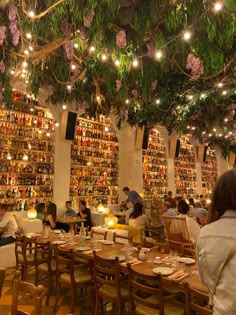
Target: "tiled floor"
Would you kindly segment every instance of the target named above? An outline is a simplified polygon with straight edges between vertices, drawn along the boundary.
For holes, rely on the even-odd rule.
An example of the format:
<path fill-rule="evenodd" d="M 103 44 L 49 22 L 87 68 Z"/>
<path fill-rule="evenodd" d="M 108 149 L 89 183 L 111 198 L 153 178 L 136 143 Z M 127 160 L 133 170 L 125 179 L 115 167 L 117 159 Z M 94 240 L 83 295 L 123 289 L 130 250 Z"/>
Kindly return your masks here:
<path fill-rule="evenodd" d="M 0 299 L 0 315 L 11 315 L 10 308 L 11 310 L 12 292 L 12 282 L 14 274 L 15 269 L 11 268 L 6 270 L 5 280 L 2 292 L 2 296 Z M 43 305 L 42 315 L 71 315 L 70 310 L 70 290 L 65 290 L 59 302 L 59 307 L 57 312 L 53 312 L 54 305 L 56 296 L 56 291 L 54 289 L 50 298 L 49 305 L 47 306 Z M 81 302 L 78 300 L 75 310 L 73 314 L 76 315 L 93 315 L 92 309 L 93 303 L 89 297 Z M 27 295 L 20 297 L 20 309 L 27 312 L 31 315 L 34 315 L 32 303 L 30 296 Z M 29 268 L 27 279 L 28 282 L 34 282 L 34 270 Z M 108 304 L 106 315 L 111 315 L 115 314 L 114 310 L 110 309 Z M 127 309 L 123 315 L 129 315 L 130 313 Z M 41 282 L 45 287 L 47 286 L 46 282 Z M 45 300 L 44 298 L 43 304 L 45 304 Z"/>

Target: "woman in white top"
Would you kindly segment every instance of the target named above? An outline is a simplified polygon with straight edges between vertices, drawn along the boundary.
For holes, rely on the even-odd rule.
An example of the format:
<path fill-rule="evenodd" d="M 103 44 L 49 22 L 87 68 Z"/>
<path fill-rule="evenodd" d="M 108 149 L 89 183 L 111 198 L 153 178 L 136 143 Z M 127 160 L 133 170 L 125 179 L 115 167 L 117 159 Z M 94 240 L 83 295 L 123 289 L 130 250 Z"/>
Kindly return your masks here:
<path fill-rule="evenodd" d="M 129 226 L 131 226 L 137 228 L 144 229 L 145 227 L 145 226 L 149 225 L 149 221 L 148 217 L 144 214 L 143 213 L 143 204 L 139 202 L 135 203 L 133 211 L 130 215 L 129 222 Z"/>

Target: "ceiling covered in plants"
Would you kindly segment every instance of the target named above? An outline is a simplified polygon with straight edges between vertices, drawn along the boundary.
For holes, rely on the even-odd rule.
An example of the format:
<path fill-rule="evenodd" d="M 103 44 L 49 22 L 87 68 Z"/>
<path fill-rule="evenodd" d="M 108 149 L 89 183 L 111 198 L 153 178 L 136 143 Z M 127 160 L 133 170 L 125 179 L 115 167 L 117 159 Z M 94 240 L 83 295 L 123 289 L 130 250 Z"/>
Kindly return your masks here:
<path fill-rule="evenodd" d="M 229 150 L 235 150 L 236 139 L 235 135 L 236 119 L 235 109 L 236 99 L 236 0 L 213 1 L 207 0 L 61 0 L 23 0 L 19 1 L 0 0 L 0 98 L 10 103 L 11 95 L 11 81 L 18 77 L 27 83 L 28 92 L 37 95 L 40 88 L 44 89 L 48 96 L 47 102 L 60 106 L 71 103 L 76 104 L 77 108 L 85 108 L 89 115 L 93 116 L 112 113 L 116 115 L 118 128 L 126 122 L 132 126 L 137 125 L 151 127 L 158 123 L 164 125 L 170 132 L 174 130 L 193 134 L 203 143 L 218 144 L 226 155 Z"/>

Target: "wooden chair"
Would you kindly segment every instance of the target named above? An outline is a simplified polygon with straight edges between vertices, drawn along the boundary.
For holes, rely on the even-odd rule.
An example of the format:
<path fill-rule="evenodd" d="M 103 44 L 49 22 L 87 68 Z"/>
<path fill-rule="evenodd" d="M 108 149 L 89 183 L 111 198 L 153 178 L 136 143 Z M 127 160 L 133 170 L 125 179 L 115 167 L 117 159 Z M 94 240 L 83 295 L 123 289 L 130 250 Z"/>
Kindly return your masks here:
<path fill-rule="evenodd" d="M 0 297 L 1 299 L 3 284 L 5 276 L 5 269 L 4 268 L 0 268 Z"/>
<path fill-rule="evenodd" d="M 98 315 L 100 312 L 100 304 L 103 311 L 104 303 L 111 302 L 116 305 L 116 313 L 112 313 L 119 315 L 123 314 L 124 303 L 129 301 L 128 280 L 121 277 L 120 263 L 118 257 L 114 260 L 115 259 L 106 259 L 99 257 L 94 251 L 94 277 L 95 285 L 96 299 L 95 314 Z"/>
<path fill-rule="evenodd" d="M 170 251 L 171 250 L 177 251 L 180 255 L 186 255 L 195 256 L 195 245 L 191 242 L 185 218 L 176 216 L 163 216 L 164 223 L 166 231 L 166 239 L 169 244 Z"/>
<path fill-rule="evenodd" d="M 131 239 L 132 236 L 132 242 L 136 245 L 143 245 L 144 239 L 144 231 L 141 229 L 126 225 L 122 224 L 116 224 L 115 227 L 115 229 L 125 230 L 128 231 L 128 234 Z M 117 233 L 118 235 L 118 232 Z"/>
<path fill-rule="evenodd" d="M 59 299 L 61 292 L 61 287 L 63 286 L 71 289 L 71 313 L 74 313 L 75 302 L 76 298 L 77 290 L 79 289 L 82 291 L 83 288 L 87 289 L 86 288 L 91 285 L 91 274 L 86 264 L 83 264 L 77 261 L 77 253 L 72 249 L 68 250 L 62 249 L 59 245 L 56 249 L 56 278 L 57 292 L 57 296 L 54 308 L 56 312 Z"/>
<path fill-rule="evenodd" d="M 106 231 L 99 231 L 92 229 L 91 232 L 91 238 L 99 239 L 103 239 L 106 240 L 107 238 L 107 236 L 108 232 Z"/>
<path fill-rule="evenodd" d="M 193 314 L 193 312 L 199 315 L 212 315 L 213 313 L 208 303 L 209 301 L 209 295 L 193 288 L 189 284 L 185 282 L 184 284 L 185 290 L 185 315 L 189 315 Z"/>
<path fill-rule="evenodd" d="M 126 244 L 130 244 L 128 243 L 132 244 L 133 240 L 133 235 L 128 235 L 130 234 L 124 235 L 116 233 L 115 232 L 113 238 L 115 243 Z"/>
<path fill-rule="evenodd" d="M 53 250 L 49 241 L 45 241 L 37 239 L 36 238 L 35 245 L 35 255 L 34 259 L 35 263 L 35 284 L 46 279 L 48 280 L 48 292 L 46 301 L 46 305 L 48 305 L 51 293 L 52 286 L 53 282 L 53 277 L 56 273 L 56 265 L 53 254 Z"/>
<path fill-rule="evenodd" d="M 34 267 L 35 264 L 34 259 L 34 253 L 35 249 L 34 244 L 35 240 L 34 239 L 30 239 L 23 235 L 16 235 L 15 249 L 16 263 L 16 268 L 20 268 L 21 270 L 22 276 L 22 280 L 26 280 L 27 276 L 27 269 L 30 267 Z"/>
<path fill-rule="evenodd" d="M 22 292 L 26 293 L 31 295 L 34 300 L 34 304 L 35 310 L 34 314 L 36 315 L 40 315 L 43 313 L 41 312 L 42 306 L 42 300 L 46 294 L 47 290 L 41 285 L 36 286 L 32 283 L 24 282 L 20 280 L 21 276 L 21 272 L 17 269 L 14 276 L 13 285 L 12 302 L 11 311 L 11 315 L 29 315 L 29 314 L 23 311 L 18 308 L 20 294 L 22 295 L 21 291 Z"/>
<path fill-rule="evenodd" d="M 130 303 L 131 309 L 131 314 L 148 315 L 152 314 L 169 315 L 184 315 L 184 306 L 182 303 L 175 300 L 180 294 L 178 293 L 174 293 L 166 295 L 162 284 L 162 278 L 160 274 L 156 275 L 145 275 L 136 271 L 128 264 L 129 284 Z"/>

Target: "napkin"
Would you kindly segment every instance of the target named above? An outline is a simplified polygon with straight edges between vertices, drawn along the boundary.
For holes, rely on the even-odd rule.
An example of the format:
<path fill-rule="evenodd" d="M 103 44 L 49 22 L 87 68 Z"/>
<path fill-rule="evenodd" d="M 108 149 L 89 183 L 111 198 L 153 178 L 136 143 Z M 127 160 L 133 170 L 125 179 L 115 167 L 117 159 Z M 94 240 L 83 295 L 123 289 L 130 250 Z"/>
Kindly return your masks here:
<path fill-rule="evenodd" d="M 189 273 L 184 272 L 183 270 L 180 270 L 176 272 L 169 276 L 168 277 L 169 280 L 180 281 L 189 276 Z"/>
<path fill-rule="evenodd" d="M 67 243 L 63 245 L 60 246 L 67 249 L 73 248 L 76 244 L 77 246 L 77 243 L 75 242 L 69 242 L 71 243 Z"/>
<path fill-rule="evenodd" d="M 128 263 L 132 265 L 133 266 L 137 264 L 139 264 L 143 262 L 137 259 L 138 258 L 134 258 L 128 262 L 122 262 L 121 265 L 126 266 Z"/>
<path fill-rule="evenodd" d="M 168 256 L 164 258 L 163 257 L 162 262 L 163 262 L 167 261 L 169 258 L 169 256 Z"/>

